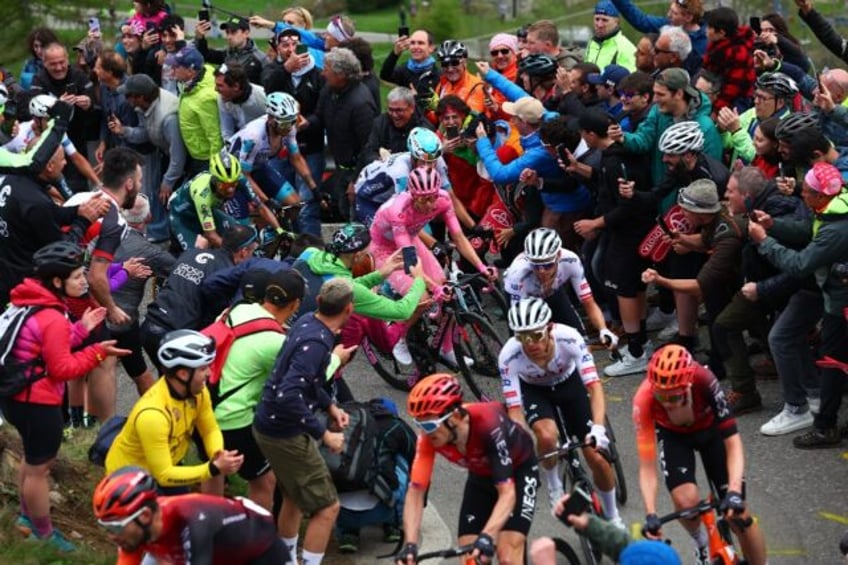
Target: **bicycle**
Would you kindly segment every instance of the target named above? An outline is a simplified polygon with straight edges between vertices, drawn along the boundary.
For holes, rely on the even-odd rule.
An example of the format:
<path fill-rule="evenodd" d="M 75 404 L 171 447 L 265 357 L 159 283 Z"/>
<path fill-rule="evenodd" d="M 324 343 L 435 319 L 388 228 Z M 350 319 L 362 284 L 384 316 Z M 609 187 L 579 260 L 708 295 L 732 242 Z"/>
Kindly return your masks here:
<path fill-rule="evenodd" d="M 459 557 L 463 555 L 470 554 L 473 550 L 473 544 L 470 544 L 462 546 L 454 547 L 446 549 L 438 550 L 420 554 L 416 557 L 416 563 L 420 563 L 432 559 L 446 559 L 455 557 Z"/>
<path fill-rule="evenodd" d="M 449 281 L 444 285 L 447 292 L 441 306 L 441 314 L 435 322 L 426 313 L 410 326 L 406 338 L 413 361 L 412 365 L 404 366 L 396 361 L 391 351 L 384 351 L 376 346 L 366 337 L 362 341 L 361 348 L 369 362 L 385 382 L 398 390 L 409 391 L 420 378 L 435 372 L 436 365 L 440 364 L 455 372 L 461 373 L 475 397 L 502 401 L 497 361 L 503 342 L 489 321 L 476 310 L 479 305 L 470 289 L 472 280 L 484 278 L 482 274 L 461 275 L 456 281 Z M 452 363 L 440 355 L 445 339 L 450 339 L 457 363 Z M 495 382 L 497 387 L 490 386 L 490 382 Z"/>
<path fill-rule="evenodd" d="M 303 204 L 299 202 L 294 204 L 285 206 L 276 206 L 271 209 L 284 231 L 275 234 L 270 239 L 262 238 L 266 241 L 261 241 L 259 247 L 257 248 L 256 255 L 261 257 L 279 260 L 285 259 L 289 254 L 295 238 L 293 231 L 293 222 L 296 217 L 295 211 L 299 209 Z M 273 233 L 268 227 L 260 231 L 263 235 L 269 230 Z"/>
<path fill-rule="evenodd" d="M 712 494 L 706 499 L 702 500 L 694 506 L 659 517 L 660 525 L 680 519 L 691 519 L 699 516 L 707 532 L 710 560 L 713 565 L 741 565 L 748 562 L 740 558 L 733 544 L 728 519 L 716 511 L 720 506 Z M 743 529 L 753 524 L 753 518 L 744 519 L 738 518 L 734 519 L 736 525 Z M 642 536 L 646 536 L 646 531 L 643 525 Z"/>

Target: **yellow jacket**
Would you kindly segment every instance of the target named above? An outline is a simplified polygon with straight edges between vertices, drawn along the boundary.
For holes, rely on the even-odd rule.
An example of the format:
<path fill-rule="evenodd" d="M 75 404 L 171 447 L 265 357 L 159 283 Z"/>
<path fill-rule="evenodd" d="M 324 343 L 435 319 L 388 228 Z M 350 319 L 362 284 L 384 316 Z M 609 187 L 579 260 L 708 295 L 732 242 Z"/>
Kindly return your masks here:
<path fill-rule="evenodd" d="M 107 474 L 127 465 L 138 466 L 147 469 L 161 487 L 175 487 L 195 484 L 211 478 L 208 464 L 182 466 L 178 463 L 184 458 L 192 442 L 191 438 L 196 426 L 210 459 L 224 448 L 223 436 L 215 419 L 209 392 L 205 386 L 199 395 L 185 400 L 172 398 L 164 376 L 138 400 L 130 413 L 126 424 L 115 440 L 107 455 L 105 464 Z"/>

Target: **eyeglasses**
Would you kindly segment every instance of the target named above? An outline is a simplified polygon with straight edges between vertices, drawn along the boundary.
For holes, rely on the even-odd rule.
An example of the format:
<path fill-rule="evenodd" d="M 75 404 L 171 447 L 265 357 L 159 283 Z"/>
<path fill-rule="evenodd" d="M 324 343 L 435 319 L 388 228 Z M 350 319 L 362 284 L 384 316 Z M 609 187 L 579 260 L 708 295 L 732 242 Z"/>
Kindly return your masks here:
<path fill-rule="evenodd" d="M 775 100 L 775 97 L 755 93 L 753 97 L 755 101 L 765 102 L 773 100 Z"/>
<path fill-rule="evenodd" d="M 515 336 L 518 341 L 523 344 L 538 343 L 546 339 L 548 333 L 547 328 L 539 331 L 529 332 L 518 332 Z"/>
<path fill-rule="evenodd" d="M 442 67 L 450 67 L 459 66 L 463 60 L 459 59 L 445 59 L 440 62 Z"/>
<path fill-rule="evenodd" d="M 432 434 L 453 414 L 453 410 L 452 410 L 438 418 L 430 420 L 423 420 L 413 419 L 414 424 L 418 427 L 426 434 Z"/>
<path fill-rule="evenodd" d="M 636 92 L 624 91 L 619 91 L 618 94 L 619 98 L 624 99 L 631 99 L 638 95 L 637 94 Z"/>
<path fill-rule="evenodd" d="M 685 391 L 672 394 L 654 391 L 654 397 L 658 402 L 670 404 L 679 403 L 686 399 L 687 394 Z"/>
<path fill-rule="evenodd" d="M 542 271 L 550 270 L 556 266 L 556 260 L 551 262 L 543 263 L 530 263 L 532 269 Z"/>
<path fill-rule="evenodd" d="M 505 56 L 510 54 L 511 50 L 508 48 L 504 48 L 500 49 L 495 49 L 490 51 L 490 56 L 495 57 L 499 55 Z"/>
<path fill-rule="evenodd" d="M 132 515 L 122 520 L 110 521 L 97 520 L 98 524 L 108 532 L 116 535 L 121 533 L 128 524 L 136 520 L 145 509 L 147 507 L 143 507 Z"/>

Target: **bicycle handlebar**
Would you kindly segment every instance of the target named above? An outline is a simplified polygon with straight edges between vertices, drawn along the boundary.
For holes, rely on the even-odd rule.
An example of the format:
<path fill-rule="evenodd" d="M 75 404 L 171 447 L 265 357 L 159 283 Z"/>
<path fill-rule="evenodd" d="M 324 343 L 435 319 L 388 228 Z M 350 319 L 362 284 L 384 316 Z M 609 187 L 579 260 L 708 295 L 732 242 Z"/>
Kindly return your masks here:
<path fill-rule="evenodd" d="M 593 448 L 597 445 L 594 438 L 590 438 L 590 440 L 582 443 L 572 441 L 568 441 L 554 450 L 536 457 L 538 461 L 541 461 L 552 458 L 570 454 L 578 449 L 581 449 L 589 447 Z"/>
<path fill-rule="evenodd" d="M 456 547 L 419 554 L 416 558 L 416 564 L 429 559 L 442 558 L 442 559 L 456 557 L 471 553 L 474 547 L 472 544 Z"/>
<path fill-rule="evenodd" d="M 710 499 L 705 499 L 698 502 L 696 505 L 667 514 L 658 518 L 661 526 L 669 522 L 680 519 L 691 519 L 699 516 L 704 513 L 719 509 L 720 502 Z M 753 522 L 753 518 L 749 516 L 748 518 L 736 518 L 730 519 L 733 523 L 743 529 L 749 527 Z M 643 524 L 641 531 L 644 537 L 647 532 Z"/>

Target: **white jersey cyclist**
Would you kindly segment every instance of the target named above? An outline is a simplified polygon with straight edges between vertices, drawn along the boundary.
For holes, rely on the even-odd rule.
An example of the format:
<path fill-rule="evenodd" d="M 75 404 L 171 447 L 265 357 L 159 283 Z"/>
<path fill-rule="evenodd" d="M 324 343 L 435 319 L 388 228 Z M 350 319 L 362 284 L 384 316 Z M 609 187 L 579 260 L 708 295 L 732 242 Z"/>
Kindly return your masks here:
<path fill-rule="evenodd" d="M 229 151 L 238 157 L 244 172 L 249 173 L 267 164 L 269 160 L 276 156 L 281 149 L 286 149 L 289 154 L 297 154 L 299 150 L 296 138 L 297 128 L 293 126 L 283 139 L 280 147 L 272 148 L 269 140 L 267 116 L 263 115 L 251 121 L 229 139 Z"/>
<path fill-rule="evenodd" d="M 507 408 L 522 407 L 522 399 L 520 381 L 537 386 L 553 387 L 571 378 L 577 372 L 586 389 L 600 381 L 592 355 L 580 333 L 574 328 L 561 324 L 553 324 L 550 331 L 554 341 L 554 349 L 553 356 L 546 366 L 542 367 L 530 360 L 524 351 L 521 342 L 515 337 L 511 337 L 503 347 L 499 355 L 499 369 Z"/>
<path fill-rule="evenodd" d="M 513 302 L 526 298 L 548 298 L 566 283 L 570 283 L 575 293 L 582 302 L 589 299 L 593 298 L 591 288 L 585 276 L 584 268 L 580 259 L 575 253 L 566 249 L 561 249 L 556 263 L 556 273 L 549 285 L 545 284 L 537 273 L 533 262 L 523 252 L 518 255 L 504 274 L 504 288 Z"/>

